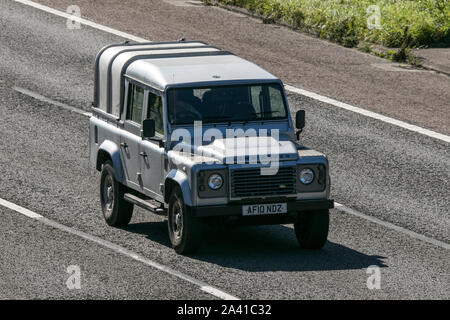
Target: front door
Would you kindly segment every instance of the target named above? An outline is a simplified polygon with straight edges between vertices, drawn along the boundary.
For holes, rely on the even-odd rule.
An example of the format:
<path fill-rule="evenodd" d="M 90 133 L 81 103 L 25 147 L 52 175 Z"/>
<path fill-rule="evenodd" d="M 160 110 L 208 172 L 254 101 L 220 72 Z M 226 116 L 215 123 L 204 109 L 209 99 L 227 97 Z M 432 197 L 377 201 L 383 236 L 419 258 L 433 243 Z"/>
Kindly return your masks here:
<path fill-rule="evenodd" d="M 142 140 L 141 147 L 141 158 L 142 178 L 145 191 L 155 198 L 162 200 L 161 180 L 163 181 L 164 170 L 163 159 L 165 149 L 159 146 L 159 142 L 151 140 Z M 163 110 L 162 97 L 158 92 L 146 91 L 147 99 L 146 119 L 151 119 L 155 120 L 155 125 L 156 137 L 162 139 L 164 136 L 164 127 Z"/>

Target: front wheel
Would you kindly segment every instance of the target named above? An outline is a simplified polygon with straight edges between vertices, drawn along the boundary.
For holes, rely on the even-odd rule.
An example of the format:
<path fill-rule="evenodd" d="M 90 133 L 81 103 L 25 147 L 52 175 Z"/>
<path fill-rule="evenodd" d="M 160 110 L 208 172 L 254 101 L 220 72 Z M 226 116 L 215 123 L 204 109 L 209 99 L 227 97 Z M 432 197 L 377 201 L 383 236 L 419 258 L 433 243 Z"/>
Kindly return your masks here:
<path fill-rule="evenodd" d="M 325 244 L 327 240 L 328 233 L 329 227 L 329 210 L 320 210 L 322 211 L 306 212 L 300 214 L 298 220 L 295 222 L 294 227 L 295 233 L 299 244 L 301 248 L 308 249 L 321 249 Z"/>
<path fill-rule="evenodd" d="M 102 168 L 100 186 L 100 198 L 102 210 L 104 218 L 108 225 L 115 227 L 119 227 L 126 226 L 131 219 L 133 211 L 133 204 L 126 201 L 123 199 L 125 187 L 116 180 L 114 168 L 111 162 L 107 161 Z"/>
<path fill-rule="evenodd" d="M 190 213 L 189 209 L 185 204 L 181 191 L 179 187 L 175 187 L 170 197 L 169 201 L 168 224 L 168 230 L 171 243 L 175 251 L 179 254 L 187 254 L 196 252 L 200 246 L 202 238 L 203 228 L 203 223 L 199 218 L 193 217 Z"/>

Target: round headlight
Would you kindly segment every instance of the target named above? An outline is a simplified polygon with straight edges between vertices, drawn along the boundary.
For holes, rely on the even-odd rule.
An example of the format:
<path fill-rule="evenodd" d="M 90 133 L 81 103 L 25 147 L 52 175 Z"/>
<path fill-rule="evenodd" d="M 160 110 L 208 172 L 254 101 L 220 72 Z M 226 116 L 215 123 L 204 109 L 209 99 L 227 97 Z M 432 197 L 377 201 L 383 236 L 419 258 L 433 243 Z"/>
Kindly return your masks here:
<path fill-rule="evenodd" d="M 223 184 L 223 178 L 220 174 L 214 173 L 215 174 L 211 174 L 208 179 L 208 184 L 209 188 L 213 190 L 217 190 L 221 188 Z"/>
<path fill-rule="evenodd" d="M 313 182 L 314 178 L 314 173 L 311 169 L 307 168 L 300 170 L 300 172 L 299 179 L 302 184 L 307 185 Z"/>

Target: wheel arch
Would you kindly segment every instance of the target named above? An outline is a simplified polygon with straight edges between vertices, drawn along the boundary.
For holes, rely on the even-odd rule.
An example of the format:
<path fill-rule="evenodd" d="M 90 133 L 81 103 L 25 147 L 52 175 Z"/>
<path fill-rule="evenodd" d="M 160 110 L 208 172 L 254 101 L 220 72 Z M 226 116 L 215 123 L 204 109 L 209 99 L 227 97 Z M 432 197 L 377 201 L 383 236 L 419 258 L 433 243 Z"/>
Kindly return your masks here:
<path fill-rule="evenodd" d="M 104 163 L 109 160 L 113 163 L 113 165 L 117 181 L 122 182 L 124 178 L 122 164 L 120 157 L 120 151 L 118 145 L 113 142 L 109 140 L 105 140 L 100 146 L 97 153 L 96 168 L 100 172 Z"/>
<path fill-rule="evenodd" d="M 188 176 L 183 172 L 173 169 L 172 169 L 166 177 L 164 184 L 164 200 L 167 204 L 169 202 L 169 198 L 171 194 L 174 187 L 178 186 L 181 190 L 185 204 L 192 207 L 192 202 L 190 185 Z"/>

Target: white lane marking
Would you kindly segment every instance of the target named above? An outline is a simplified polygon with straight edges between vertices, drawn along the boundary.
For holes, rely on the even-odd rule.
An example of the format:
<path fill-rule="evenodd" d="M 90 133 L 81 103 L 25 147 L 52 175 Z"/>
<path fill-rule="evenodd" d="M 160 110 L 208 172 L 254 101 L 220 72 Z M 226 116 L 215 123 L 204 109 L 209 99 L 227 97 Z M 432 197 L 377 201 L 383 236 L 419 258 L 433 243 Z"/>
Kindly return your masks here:
<path fill-rule="evenodd" d="M 306 96 L 319 101 L 350 111 L 375 119 L 412 131 L 424 135 L 450 143 L 450 136 L 436 132 L 389 117 L 364 109 L 347 104 L 312 92 L 302 89 L 297 88 L 289 85 L 285 85 L 286 90 L 295 93 Z"/>
<path fill-rule="evenodd" d="M 224 292 L 218 289 L 208 285 L 206 285 L 201 287 L 201 290 L 212 295 L 220 298 L 224 300 L 241 300 Z"/>
<path fill-rule="evenodd" d="M 69 18 L 73 19 L 81 24 L 113 34 L 119 36 L 123 38 L 132 40 L 138 42 L 148 42 L 144 39 L 125 32 L 122 32 L 118 30 L 98 24 L 94 22 L 81 18 L 76 17 L 68 13 L 57 10 L 40 4 L 32 1 L 26 0 L 12 0 L 25 5 L 30 6 L 43 11 L 68 19 Z"/>
<path fill-rule="evenodd" d="M 381 225 L 385 227 L 405 234 L 413 238 L 441 247 L 445 249 L 450 249 L 450 244 L 431 238 L 415 232 L 396 225 L 362 213 L 358 211 L 345 206 L 335 201 L 335 208 L 338 210 L 357 217 L 362 218 L 371 222 Z"/>
<path fill-rule="evenodd" d="M 51 99 L 34 92 L 20 87 L 13 87 L 13 91 L 14 90 L 28 96 L 43 102 L 54 105 L 63 109 L 83 115 L 88 117 L 92 116 L 92 113 L 87 112 L 83 110 Z"/>
<path fill-rule="evenodd" d="M 294 87 L 295 86 L 285 85 L 286 90 L 295 93 L 309 97 L 316 100 L 350 111 L 369 117 L 418 133 L 450 143 L 450 136 L 436 132 L 392 118 L 354 106 L 321 95 L 310 91 Z M 96 23 L 82 18 L 77 18 L 77 22 L 118 36 L 138 42 L 152 42 L 149 40 L 139 37 L 108 27 Z M 73 18 L 70 14 L 27 0 L 13 0 L 13 1 L 27 5 L 52 14 L 66 18 Z"/>
<path fill-rule="evenodd" d="M 42 218 L 42 216 L 27 209 L 19 206 L 13 203 L 7 201 L 1 198 L 0 199 L 0 205 L 8 208 L 12 210 L 20 213 L 28 217 L 33 219 L 37 219 Z"/>
<path fill-rule="evenodd" d="M 181 7 L 198 7 L 203 5 L 204 4 L 200 1 L 179 0 L 163 0 L 163 2 L 167 3 L 174 6 Z"/>
<path fill-rule="evenodd" d="M 103 239 L 69 227 L 44 217 L 43 216 L 6 200 L 0 198 L 0 205 L 40 222 L 46 225 L 66 232 L 77 236 L 86 240 L 90 241 L 133 259 L 151 267 L 188 282 L 200 288 L 200 290 L 221 299 L 228 300 L 239 300 L 238 298 L 208 284 L 202 281 L 158 263 L 118 245 Z"/>

